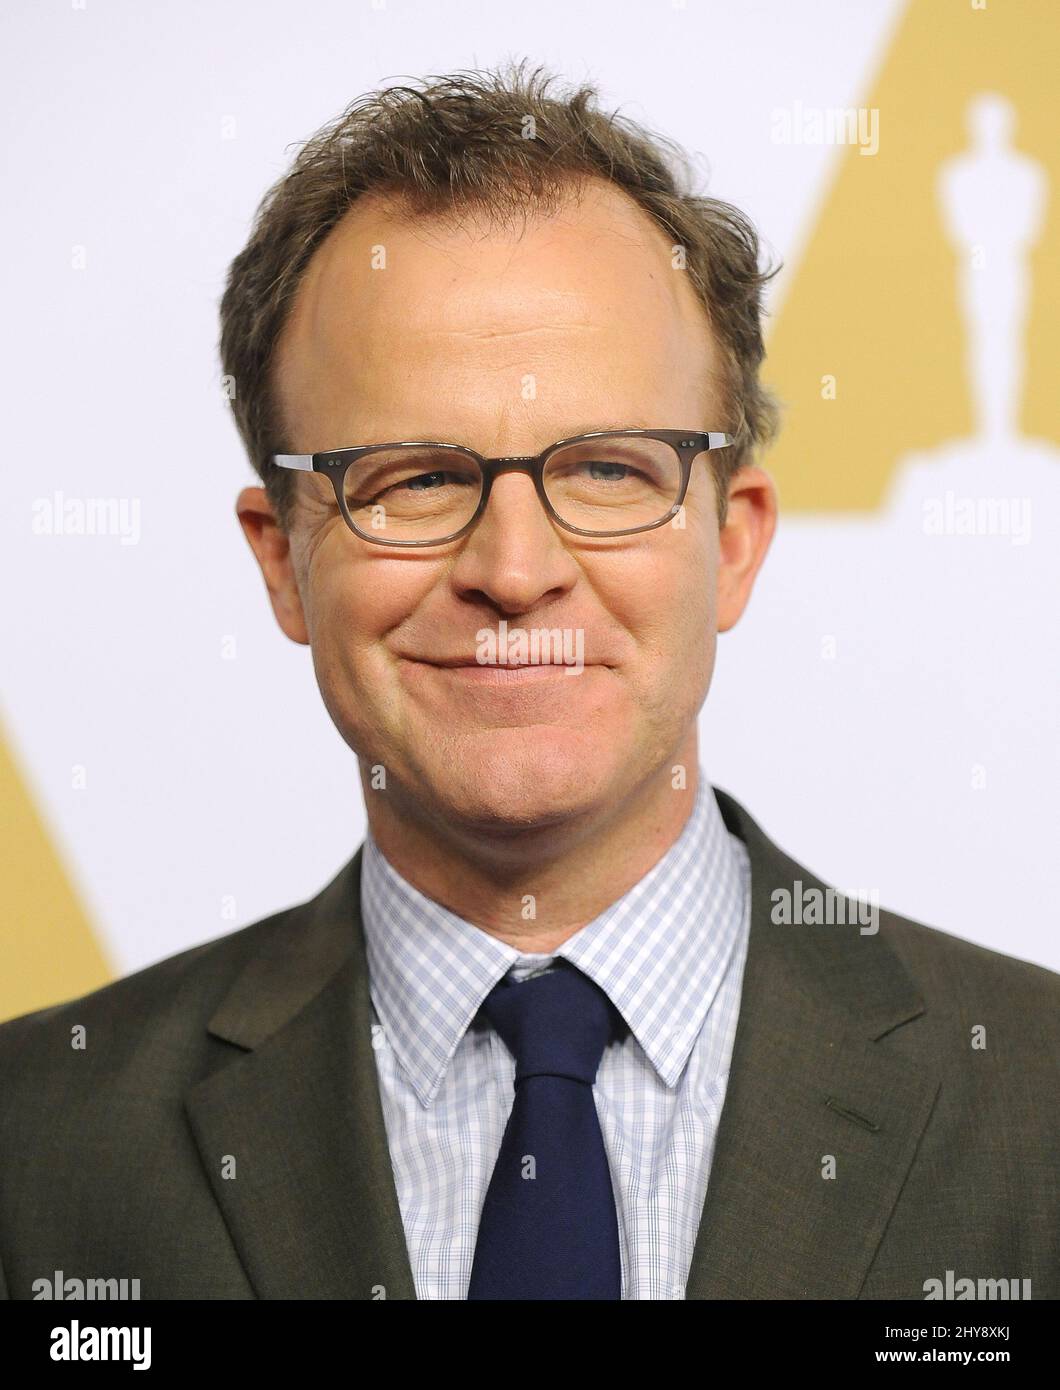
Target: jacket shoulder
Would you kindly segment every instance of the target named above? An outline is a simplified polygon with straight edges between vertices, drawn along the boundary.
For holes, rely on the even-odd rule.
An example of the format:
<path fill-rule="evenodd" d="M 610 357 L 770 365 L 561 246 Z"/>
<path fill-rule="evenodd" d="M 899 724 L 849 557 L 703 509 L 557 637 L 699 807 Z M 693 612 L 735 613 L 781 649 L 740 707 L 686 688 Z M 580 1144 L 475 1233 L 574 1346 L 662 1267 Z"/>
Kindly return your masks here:
<path fill-rule="evenodd" d="M 1050 1050 L 1042 1059 L 1046 1064 L 1060 1055 L 1060 973 L 975 943 L 944 930 L 880 908 L 877 931 L 863 935 L 861 926 L 844 931 L 827 927 L 811 927 L 801 939 L 809 951 L 816 951 L 815 964 L 824 960 L 848 979 L 857 978 L 863 983 L 858 996 L 866 1003 L 884 977 L 896 984 L 894 963 L 936 1020 L 957 1018 L 963 1023 L 1002 1022 L 1009 1037 L 1024 1046 L 1044 1046 Z M 788 893 L 796 879 L 844 900 L 843 922 L 861 922 L 852 898 L 831 886 L 828 880 L 780 849 L 736 798 L 717 787 L 714 793 L 728 830 L 742 840 L 752 857 L 752 889 L 756 872 L 761 876 L 759 912 L 768 917 L 768 897 L 774 887 Z M 831 947 L 819 944 L 838 930 Z"/>
<path fill-rule="evenodd" d="M 20 1095 L 46 1084 L 50 1075 L 68 1070 L 63 1064 L 73 1052 L 81 1052 L 95 1081 L 131 1072 L 148 1059 L 165 1064 L 155 1075 L 193 1069 L 208 1040 L 206 1025 L 235 979 L 253 958 L 273 949 L 296 931 L 306 903 L 281 911 L 217 938 L 166 958 L 86 994 L 0 1023 L 0 1113 Z"/>
<path fill-rule="evenodd" d="M 1060 1036 L 1060 975 L 1045 967 L 978 944 L 934 927 L 885 911 L 880 914 L 880 932 L 930 1002 L 988 1007 L 995 1014 L 1002 1010 L 1018 1020 L 1022 1011 L 1026 1011 L 1025 1023 L 1036 1021 L 1055 1036 Z"/>

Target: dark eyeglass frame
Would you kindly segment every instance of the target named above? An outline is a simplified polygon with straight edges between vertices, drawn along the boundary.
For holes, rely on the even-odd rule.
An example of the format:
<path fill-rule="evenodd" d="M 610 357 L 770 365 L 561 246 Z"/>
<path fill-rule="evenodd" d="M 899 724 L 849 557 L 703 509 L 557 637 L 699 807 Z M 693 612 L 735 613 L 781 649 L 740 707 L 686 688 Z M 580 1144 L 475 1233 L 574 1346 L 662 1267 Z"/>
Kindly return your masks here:
<path fill-rule="evenodd" d="M 505 472 L 523 472 L 532 477 L 540 502 L 551 519 L 565 531 L 591 538 L 605 538 L 635 534 L 658 528 L 674 518 L 684 503 L 694 459 L 704 452 L 733 445 L 733 438 L 729 433 L 665 429 L 632 429 L 594 432 L 557 441 L 537 455 L 486 458 L 469 447 L 432 441 L 404 441 L 341 448 L 312 454 L 273 454 L 272 462 L 282 468 L 323 473 L 331 479 L 339 508 L 349 528 L 360 538 L 374 544 L 401 547 L 432 547 L 450 543 L 469 533 L 485 512 L 495 478 Z M 456 531 L 435 540 L 396 540 L 367 534 L 356 525 L 346 506 L 344 482 L 347 470 L 365 456 L 375 451 L 413 448 L 450 451 L 477 461 L 484 483 L 477 508 L 467 522 Z M 678 496 L 668 512 L 657 521 L 619 530 L 602 532 L 583 529 L 563 520 L 555 511 L 544 489 L 544 471 L 550 457 L 562 447 L 603 439 L 633 437 L 650 438 L 670 445 L 678 455 L 682 472 Z"/>

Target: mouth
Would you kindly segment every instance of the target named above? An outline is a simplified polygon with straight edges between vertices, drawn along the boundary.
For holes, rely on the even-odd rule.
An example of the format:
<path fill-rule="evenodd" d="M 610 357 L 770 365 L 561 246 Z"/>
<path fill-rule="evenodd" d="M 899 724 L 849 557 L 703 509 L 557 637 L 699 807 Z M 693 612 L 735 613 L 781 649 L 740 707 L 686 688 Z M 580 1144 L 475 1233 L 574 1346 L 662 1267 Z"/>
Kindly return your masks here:
<path fill-rule="evenodd" d="M 500 662 L 491 664 L 461 658 L 438 660 L 403 658 L 415 666 L 427 667 L 455 680 L 482 685 L 506 686 L 552 680 L 560 677 L 578 675 L 591 668 L 595 663 L 584 662 L 578 665 L 563 663 Z"/>

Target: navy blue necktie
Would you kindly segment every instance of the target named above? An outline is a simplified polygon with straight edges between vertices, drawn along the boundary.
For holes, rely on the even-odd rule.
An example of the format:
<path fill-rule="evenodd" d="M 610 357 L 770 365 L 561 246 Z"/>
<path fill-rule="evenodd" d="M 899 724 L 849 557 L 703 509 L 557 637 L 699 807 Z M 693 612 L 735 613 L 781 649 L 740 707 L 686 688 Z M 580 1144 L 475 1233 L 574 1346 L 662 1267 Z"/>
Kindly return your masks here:
<path fill-rule="evenodd" d="M 561 958 L 552 969 L 519 983 L 503 978 L 482 1005 L 485 1014 L 516 1059 L 515 1097 L 481 1215 L 468 1294 L 469 1300 L 618 1300 L 622 1293 L 617 1217 L 609 1167 L 592 1089 L 605 1046 L 612 1035 L 616 1017 L 607 996 L 586 976 Z"/>

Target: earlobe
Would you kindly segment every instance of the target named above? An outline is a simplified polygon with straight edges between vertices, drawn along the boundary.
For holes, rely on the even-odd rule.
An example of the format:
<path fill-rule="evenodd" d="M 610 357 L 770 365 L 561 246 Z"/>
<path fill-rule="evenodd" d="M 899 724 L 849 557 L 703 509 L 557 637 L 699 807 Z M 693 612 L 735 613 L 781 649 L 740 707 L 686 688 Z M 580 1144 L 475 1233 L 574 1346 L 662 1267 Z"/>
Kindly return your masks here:
<path fill-rule="evenodd" d="M 720 529 L 717 594 L 717 631 L 722 632 L 734 627 L 747 606 L 756 576 L 764 560 L 775 531 L 778 506 L 775 486 L 769 474 L 759 467 L 748 465 L 738 470 L 730 481 L 726 525 Z"/>
<path fill-rule="evenodd" d="M 276 619 L 282 630 L 291 640 L 309 646 L 308 632 L 294 571 L 289 537 L 280 525 L 272 504 L 264 488 L 255 486 L 242 489 L 237 500 L 236 512 L 240 524 L 262 572 Z"/>

